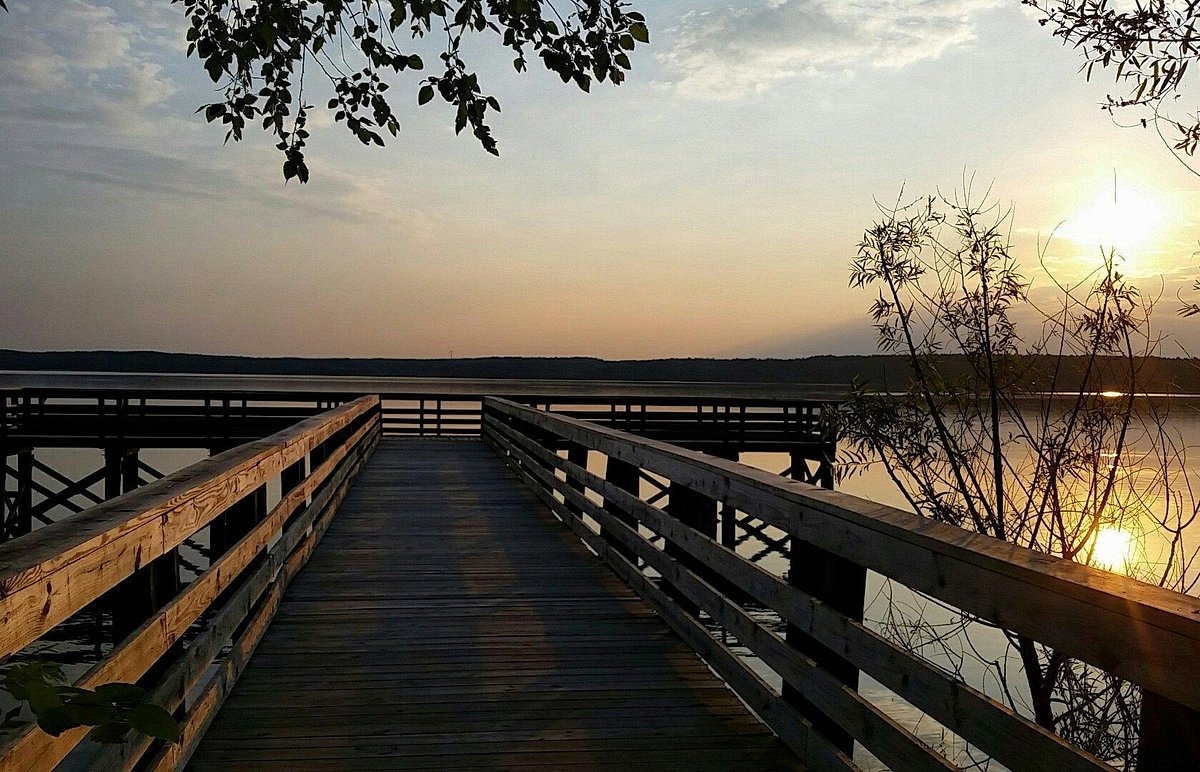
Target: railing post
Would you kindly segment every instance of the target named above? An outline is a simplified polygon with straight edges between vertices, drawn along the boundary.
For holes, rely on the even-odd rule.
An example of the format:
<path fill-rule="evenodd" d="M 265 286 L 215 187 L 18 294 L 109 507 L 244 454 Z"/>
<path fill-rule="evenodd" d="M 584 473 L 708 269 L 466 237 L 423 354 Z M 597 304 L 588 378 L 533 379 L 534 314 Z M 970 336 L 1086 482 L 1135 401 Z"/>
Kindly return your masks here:
<path fill-rule="evenodd" d="M 675 482 L 670 482 L 668 489 L 667 513 L 681 523 L 715 540 L 717 535 L 717 501 Z M 694 558 L 684 549 L 674 544 L 668 539 L 665 546 L 666 553 L 675 558 L 692 573 L 711 583 L 715 579 L 701 561 Z M 682 593 L 667 585 L 666 590 L 691 616 L 699 617 L 699 607 Z M 717 582 L 718 589 L 723 589 L 722 582 Z"/>
<path fill-rule="evenodd" d="M 1200 768 L 1200 712 L 1151 692 L 1143 690 L 1139 730 L 1138 759 L 1137 769 L 1158 772 L 1184 772 Z"/>
<path fill-rule="evenodd" d="M 831 608 L 856 621 L 862 621 L 865 601 L 866 568 L 794 537 L 789 539 L 789 583 L 821 601 Z M 857 690 L 859 681 L 859 669 L 833 651 L 816 642 L 799 628 L 789 625 L 786 631 L 787 641 L 845 684 Z M 854 739 L 785 683 L 782 695 L 811 721 L 817 730 L 846 754 L 853 754 Z M 832 465 L 829 459 L 821 459 L 816 474 L 808 474 L 807 459 L 800 453 L 792 452 L 791 457 L 791 475 L 793 479 L 809 480 L 816 476 L 822 487 L 833 489 Z"/>
<path fill-rule="evenodd" d="M 638 467 L 613 457 L 609 456 L 606 463 L 605 480 L 635 496 L 640 496 L 640 471 Z M 637 518 L 624 511 L 617 505 L 605 501 L 605 507 L 619 520 L 629 525 L 632 529 L 637 530 Z M 633 551 L 618 541 L 604 537 L 613 544 L 615 549 L 632 563 L 638 566 L 638 559 Z M 604 536 L 603 528 L 600 535 Z"/>

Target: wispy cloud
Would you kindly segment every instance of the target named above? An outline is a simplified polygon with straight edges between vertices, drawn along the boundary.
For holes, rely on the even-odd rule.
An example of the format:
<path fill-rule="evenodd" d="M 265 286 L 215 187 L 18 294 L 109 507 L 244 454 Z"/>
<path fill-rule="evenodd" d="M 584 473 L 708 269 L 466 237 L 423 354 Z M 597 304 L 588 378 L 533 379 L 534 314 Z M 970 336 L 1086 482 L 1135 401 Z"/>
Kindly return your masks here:
<path fill-rule="evenodd" d="M 321 173 L 308 188 L 282 184 L 279 155 L 268 143 L 254 142 L 235 148 L 221 146 L 221 128 L 209 126 L 191 113 L 211 86 L 202 74 L 188 80 L 199 65 L 185 60 L 182 10 L 162 0 L 64 0 L 24 3 L 9 1 L 11 13 L 0 16 L 0 128 L 7 140 L 0 150 L 0 167 L 30 184 L 6 188 L 0 200 L 20 200 L 28 189 L 30 197 L 53 198 L 69 205 L 86 197 L 90 207 L 111 204 L 115 210 L 128 211 L 133 203 L 185 212 L 200 201 L 205 212 L 247 218 L 250 212 L 298 212 L 327 222 L 411 229 L 425 227 L 426 214 L 392 206 L 389 185 L 382 177 L 341 170 L 333 163 L 321 164 Z M 313 163 L 324 160 L 314 153 Z"/>
<path fill-rule="evenodd" d="M 0 52 L 6 65 L 0 72 L 0 117 L 48 123 L 107 125 L 119 123 L 127 126 L 146 111 L 165 102 L 178 88 L 160 65 L 164 48 L 169 47 L 176 31 L 146 24 L 140 2 L 128 2 L 109 5 L 82 0 L 63 0 L 53 3 L 11 4 L 11 12 L 0 27 Z"/>
<path fill-rule="evenodd" d="M 974 19 L 980 11 L 999 5 L 998 0 L 767 0 L 754 5 L 685 15 L 670 48 L 658 56 L 671 84 L 682 94 L 701 98 L 736 99 L 750 92 L 762 91 L 790 78 L 836 73 L 865 67 L 894 68 L 937 57 L 952 47 L 971 41 L 975 36 Z"/>

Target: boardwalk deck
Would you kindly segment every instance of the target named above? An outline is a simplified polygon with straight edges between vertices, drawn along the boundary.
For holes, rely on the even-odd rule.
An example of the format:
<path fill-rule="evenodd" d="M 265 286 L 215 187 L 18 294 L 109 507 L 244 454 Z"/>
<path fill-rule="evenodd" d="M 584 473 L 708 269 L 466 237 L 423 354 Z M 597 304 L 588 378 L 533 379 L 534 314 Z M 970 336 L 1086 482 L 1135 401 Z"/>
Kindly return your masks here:
<path fill-rule="evenodd" d="M 383 442 L 346 499 L 312 559 L 293 582 L 267 634 L 191 761 L 194 769 L 623 769 L 795 769 L 797 760 L 650 609 L 582 547 L 481 442 L 397 440 Z"/>

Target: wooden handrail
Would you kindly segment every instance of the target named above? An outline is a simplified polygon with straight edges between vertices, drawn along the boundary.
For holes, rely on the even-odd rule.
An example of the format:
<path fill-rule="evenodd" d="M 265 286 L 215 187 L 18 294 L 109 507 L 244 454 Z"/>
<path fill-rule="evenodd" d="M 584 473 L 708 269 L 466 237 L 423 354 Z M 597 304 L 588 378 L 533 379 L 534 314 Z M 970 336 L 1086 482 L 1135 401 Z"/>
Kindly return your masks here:
<path fill-rule="evenodd" d="M 284 587 L 306 559 L 380 436 L 379 398 L 370 395 L 306 420 L 270 437 L 239 446 L 130 493 L 0 546 L 0 613 L 4 621 L 0 634 L 5 655 L 12 654 L 200 529 L 320 447 L 310 474 L 290 480 L 278 503 L 212 562 L 208 568 L 123 640 L 108 655 L 75 682 L 84 688 L 115 681 L 137 682 L 158 662 L 158 681 L 147 686 L 158 703 L 174 711 L 206 675 L 209 689 L 224 694 L 241 669 L 228 664 L 214 676 L 209 666 L 237 629 L 234 651 L 252 651 L 278 603 Z M 137 760 L 150 744 L 145 738 L 115 749 L 78 746 L 87 730 L 75 729 L 53 738 L 33 726 L 5 738 L 0 748 L 0 770 L 50 769 L 72 752 Z M 208 723 L 220 699 L 194 703 L 183 717 L 184 743 L 171 753 L 191 752 L 187 741 Z M 163 660 L 188 629 L 209 610 L 212 615 L 181 657 Z M 41 614 L 30 615 L 28 609 L 40 600 L 44 605 Z"/>
<path fill-rule="evenodd" d="M 608 544 L 619 543 L 626 551 L 606 550 L 610 566 L 620 557 L 618 573 L 641 572 L 628 560 L 631 552 L 657 571 L 672 587 L 729 629 L 813 703 L 840 712 L 810 680 L 811 660 L 784 648 L 782 639 L 755 624 L 711 582 L 727 583 L 769 607 L 981 749 L 1018 769 L 1041 763 L 1060 768 L 1096 769 L 1101 763 L 881 637 L 631 493 L 556 454 L 562 442 L 594 450 L 743 511 L 792 535 L 988 620 L 1023 633 L 1191 708 L 1200 707 L 1200 600 L 1106 572 L 1025 549 L 849 495 L 821 489 L 707 455 L 498 399 L 486 399 L 484 438 L 498 448 L 537 491 L 558 493 L 547 501 L 566 520 L 581 512 L 600 524 Z M 870 748 L 890 732 L 875 719 L 843 713 L 833 720 Z M 614 513 L 625 513 L 666 539 L 676 552 L 659 550 Z M 603 508 L 583 494 L 583 487 L 603 496 Z M 871 749 L 883 758 L 897 748 Z"/>
<path fill-rule="evenodd" d="M 378 397 L 368 396 L 313 417 L 269 437 L 241 445 L 140 488 L 0 546 L 0 659 L 11 655 L 157 557 L 169 551 L 242 498 L 357 418 L 378 406 Z"/>

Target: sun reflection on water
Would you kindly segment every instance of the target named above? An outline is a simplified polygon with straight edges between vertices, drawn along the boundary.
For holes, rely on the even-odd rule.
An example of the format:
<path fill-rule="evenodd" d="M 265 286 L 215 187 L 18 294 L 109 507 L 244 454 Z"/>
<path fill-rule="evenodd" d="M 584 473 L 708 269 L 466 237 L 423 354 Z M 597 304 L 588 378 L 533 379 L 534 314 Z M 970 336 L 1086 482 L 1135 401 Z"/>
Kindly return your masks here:
<path fill-rule="evenodd" d="M 1127 572 L 1129 565 L 1133 561 L 1135 552 L 1135 543 L 1133 535 L 1129 530 L 1113 527 L 1103 527 L 1097 532 L 1092 552 L 1092 564 L 1103 569 L 1116 572 Z"/>

